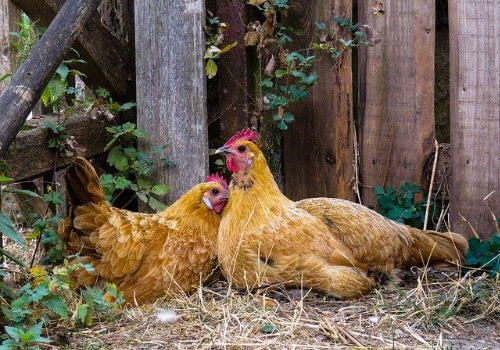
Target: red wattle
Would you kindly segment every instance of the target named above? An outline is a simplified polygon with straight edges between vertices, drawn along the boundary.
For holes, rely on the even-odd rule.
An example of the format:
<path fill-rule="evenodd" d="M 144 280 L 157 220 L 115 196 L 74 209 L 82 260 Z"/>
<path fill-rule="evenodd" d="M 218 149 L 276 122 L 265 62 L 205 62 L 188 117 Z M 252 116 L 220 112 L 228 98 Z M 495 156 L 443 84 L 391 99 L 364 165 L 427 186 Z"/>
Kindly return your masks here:
<path fill-rule="evenodd" d="M 239 171 L 239 168 L 236 163 L 232 157 L 231 157 L 227 159 L 226 164 L 227 167 L 230 172 L 234 173 Z"/>

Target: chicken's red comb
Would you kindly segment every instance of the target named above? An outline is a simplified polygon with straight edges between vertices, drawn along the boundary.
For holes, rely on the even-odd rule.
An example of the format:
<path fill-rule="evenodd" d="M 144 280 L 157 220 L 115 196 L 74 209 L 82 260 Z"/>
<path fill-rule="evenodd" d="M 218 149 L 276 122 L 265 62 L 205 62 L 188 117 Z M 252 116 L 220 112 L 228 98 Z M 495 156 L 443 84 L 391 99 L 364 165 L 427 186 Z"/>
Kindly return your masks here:
<path fill-rule="evenodd" d="M 211 175 L 206 177 L 206 181 L 209 182 L 213 181 L 216 182 L 217 182 L 227 189 L 228 188 L 228 184 L 226 180 L 218 173 L 215 173 Z"/>
<path fill-rule="evenodd" d="M 240 131 L 235 134 L 226 142 L 224 146 L 230 146 L 239 140 L 244 140 L 254 142 L 257 138 L 258 134 L 257 131 L 247 128 L 249 129 L 244 129 Z"/>

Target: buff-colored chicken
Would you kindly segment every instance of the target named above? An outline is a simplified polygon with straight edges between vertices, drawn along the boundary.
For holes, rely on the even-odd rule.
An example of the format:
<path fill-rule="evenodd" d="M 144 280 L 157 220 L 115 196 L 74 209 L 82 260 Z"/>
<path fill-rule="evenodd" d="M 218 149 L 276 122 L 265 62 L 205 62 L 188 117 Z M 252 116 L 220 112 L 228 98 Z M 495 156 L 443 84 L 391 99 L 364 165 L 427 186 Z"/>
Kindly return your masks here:
<path fill-rule="evenodd" d="M 325 198 L 308 199 L 297 202 L 293 202 L 281 193 L 268 167 L 264 155 L 254 142 L 258 134 L 250 130 L 245 130 L 235 135 L 216 152 L 225 154 L 227 167 L 233 174 L 229 189 L 229 201 L 223 213 L 219 231 L 218 244 L 219 264 L 224 275 L 237 288 L 255 288 L 261 285 L 277 284 L 316 289 L 338 297 L 355 297 L 370 290 L 375 283 L 367 274 L 371 272 L 391 272 L 393 268 L 446 260 L 462 261 L 464 253 L 467 249 L 467 241 L 461 235 L 418 230 L 392 221 L 361 205 L 345 200 Z"/>
<path fill-rule="evenodd" d="M 150 302 L 164 295 L 173 296 L 191 292 L 215 272 L 217 263 L 216 246 L 217 232 L 220 221 L 220 214 L 227 201 L 227 183 L 218 175 L 208 177 L 207 182 L 196 185 L 165 210 L 157 214 L 138 213 L 112 207 L 105 199 L 104 193 L 94 169 L 84 158 L 77 158 L 66 172 L 66 183 L 67 191 L 72 207 L 71 216 L 64 221 L 59 231 L 69 254 L 78 254 L 78 258 L 72 261 L 90 264 L 94 267 L 94 271 L 88 272 L 84 269 L 77 270 L 76 279 L 79 285 L 94 285 L 99 279 L 115 283 L 128 302 L 135 303 Z"/>

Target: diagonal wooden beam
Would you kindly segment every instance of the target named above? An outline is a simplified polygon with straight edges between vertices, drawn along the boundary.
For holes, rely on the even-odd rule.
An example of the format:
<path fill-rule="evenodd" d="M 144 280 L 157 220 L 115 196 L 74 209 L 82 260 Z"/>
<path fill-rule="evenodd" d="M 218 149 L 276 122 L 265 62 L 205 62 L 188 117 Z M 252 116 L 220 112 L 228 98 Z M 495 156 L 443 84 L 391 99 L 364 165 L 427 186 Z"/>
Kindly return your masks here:
<path fill-rule="evenodd" d="M 135 99 L 135 70 L 133 22 L 133 1 L 126 0 L 125 24 L 129 32 L 122 38 L 115 37 L 101 22 L 101 17 L 97 11 L 94 12 L 81 32 L 73 46 L 87 63 L 74 67 L 86 74 L 85 83 L 93 88 L 104 87 L 109 90 L 116 99 L 125 100 Z M 18 6 L 33 20 L 43 26 L 49 25 L 65 2 L 64 0 L 11 0 Z"/>
<path fill-rule="evenodd" d="M 40 40 L 33 47 L 29 55 L 13 76 L 0 97 L 0 157 L 4 156 L 9 146 L 25 121 L 29 113 L 39 99 L 43 90 L 56 70 L 65 55 L 89 18 L 95 11 L 101 0 L 67 0 Z"/>

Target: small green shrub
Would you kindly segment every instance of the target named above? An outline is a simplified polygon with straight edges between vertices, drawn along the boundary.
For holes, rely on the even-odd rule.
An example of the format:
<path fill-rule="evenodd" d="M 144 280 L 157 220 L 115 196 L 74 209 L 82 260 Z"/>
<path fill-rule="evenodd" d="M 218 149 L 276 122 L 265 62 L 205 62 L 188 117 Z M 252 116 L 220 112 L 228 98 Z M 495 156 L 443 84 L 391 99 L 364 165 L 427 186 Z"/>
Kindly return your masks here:
<path fill-rule="evenodd" d="M 488 241 L 483 241 L 475 237 L 469 237 L 469 249 L 466 254 L 466 265 L 477 268 L 483 271 L 489 271 L 489 275 L 492 279 L 500 275 L 500 233 L 496 233 L 489 238 Z"/>
<path fill-rule="evenodd" d="M 422 229 L 424 225 L 426 205 L 427 200 L 425 198 L 419 201 L 415 201 L 415 195 L 420 193 L 420 186 L 415 184 L 405 183 L 400 188 L 400 193 L 397 192 L 392 186 L 386 189 L 379 186 L 375 187 L 374 190 L 380 214 L 392 220 L 406 224 L 410 226 Z M 440 206 L 433 201 L 431 201 L 431 205 L 429 218 L 431 219 L 429 225 L 432 221 L 432 218 L 436 216 L 440 210 Z"/>

